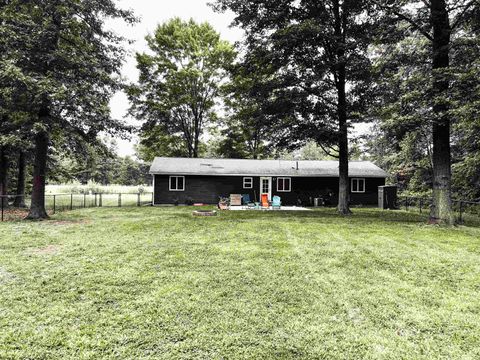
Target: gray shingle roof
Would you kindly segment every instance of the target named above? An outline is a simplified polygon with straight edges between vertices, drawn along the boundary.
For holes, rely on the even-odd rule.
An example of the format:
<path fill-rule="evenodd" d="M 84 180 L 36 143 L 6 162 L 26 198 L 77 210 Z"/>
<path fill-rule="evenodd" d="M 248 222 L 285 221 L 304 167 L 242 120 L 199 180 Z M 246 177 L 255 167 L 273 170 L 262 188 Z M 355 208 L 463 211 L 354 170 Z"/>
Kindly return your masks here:
<path fill-rule="evenodd" d="M 150 169 L 150 174 L 179 175 L 208 175 L 231 176 L 288 176 L 293 177 L 297 176 L 308 177 L 339 177 L 338 161 L 303 161 L 279 160 L 255 160 L 233 159 L 203 159 L 181 158 L 169 158 L 157 157 L 154 161 Z M 386 172 L 371 162 L 367 161 L 353 161 L 349 163 L 349 177 L 376 177 L 385 178 L 389 176 Z"/>

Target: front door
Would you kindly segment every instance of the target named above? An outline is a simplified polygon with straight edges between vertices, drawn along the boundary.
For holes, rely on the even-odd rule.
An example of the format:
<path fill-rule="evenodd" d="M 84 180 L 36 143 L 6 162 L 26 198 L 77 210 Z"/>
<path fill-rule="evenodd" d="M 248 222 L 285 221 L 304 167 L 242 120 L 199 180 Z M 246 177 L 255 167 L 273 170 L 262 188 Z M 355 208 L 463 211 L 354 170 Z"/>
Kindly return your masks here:
<path fill-rule="evenodd" d="M 260 200 L 262 194 L 268 194 L 268 198 L 270 202 L 272 198 L 272 178 L 270 177 L 261 177 L 260 180 Z"/>

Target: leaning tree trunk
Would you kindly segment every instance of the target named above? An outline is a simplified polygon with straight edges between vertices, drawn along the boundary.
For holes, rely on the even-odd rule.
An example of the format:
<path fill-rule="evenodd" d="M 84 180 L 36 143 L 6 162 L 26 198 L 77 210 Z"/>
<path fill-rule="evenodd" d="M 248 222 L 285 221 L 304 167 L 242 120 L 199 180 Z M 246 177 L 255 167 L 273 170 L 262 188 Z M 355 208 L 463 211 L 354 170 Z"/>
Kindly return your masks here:
<path fill-rule="evenodd" d="M 444 222 L 450 224 L 454 223 L 454 218 L 452 210 L 451 193 L 451 161 L 450 138 L 450 121 L 447 113 L 448 106 L 444 99 L 448 97 L 449 83 L 445 70 L 449 68 L 449 51 L 451 31 L 445 0 L 431 0 L 431 20 L 433 27 L 433 57 L 432 61 L 433 75 L 434 79 L 433 84 L 434 104 L 433 108 L 434 118 L 432 126 L 433 144 L 433 204 L 431 217 L 436 221 Z"/>
<path fill-rule="evenodd" d="M 34 163 L 33 184 L 30 211 L 26 219 L 35 220 L 47 219 L 48 215 L 45 209 L 45 182 L 49 140 L 48 133 L 45 131 L 41 131 L 36 134 L 35 139 L 35 158 Z"/>
<path fill-rule="evenodd" d="M 18 162 L 18 168 L 17 185 L 16 196 L 14 202 L 14 207 L 21 208 L 26 207 L 25 202 L 25 189 L 26 167 L 26 162 L 25 153 L 22 151 L 20 151 Z"/>

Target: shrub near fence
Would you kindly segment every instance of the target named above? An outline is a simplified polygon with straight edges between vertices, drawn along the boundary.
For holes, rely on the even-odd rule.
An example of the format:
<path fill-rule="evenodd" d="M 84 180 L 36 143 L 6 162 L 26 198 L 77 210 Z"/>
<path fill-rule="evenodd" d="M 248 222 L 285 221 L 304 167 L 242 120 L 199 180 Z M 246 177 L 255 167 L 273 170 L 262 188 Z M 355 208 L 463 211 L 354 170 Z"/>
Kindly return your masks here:
<path fill-rule="evenodd" d="M 104 207 L 133 207 L 148 206 L 153 204 L 153 193 L 125 193 L 111 194 L 113 193 L 75 194 L 49 194 L 45 195 L 45 207 L 48 214 L 54 214 L 58 212 L 85 208 Z M 16 196 L 0 196 L 1 216 L 1 221 L 16 220 L 23 218 L 27 215 L 30 204 L 31 198 L 27 195 L 24 200 L 26 208 L 14 208 L 12 205 Z"/>

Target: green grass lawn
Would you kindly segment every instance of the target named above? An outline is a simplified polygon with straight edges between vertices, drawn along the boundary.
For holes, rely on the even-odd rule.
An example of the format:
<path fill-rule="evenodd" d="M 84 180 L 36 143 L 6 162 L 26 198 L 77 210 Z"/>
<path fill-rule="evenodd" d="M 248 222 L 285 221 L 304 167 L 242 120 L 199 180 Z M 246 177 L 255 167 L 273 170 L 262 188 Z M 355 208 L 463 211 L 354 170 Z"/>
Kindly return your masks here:
<path fill-rule="evenodd" d="M 51 221 L 40 223 L 13 222 L 0 224 L 0 359 L 282 359 L 311 358 L 340 359 L 480 359 L 480 227 L 443 228 L 425 225 L 425 220 L 412 213 L 357 209 L 352 217 L 341 218 L 331 209 L 294 213 L 272 212 L 224 212 L 215 218 L 192 218 L 190 208 L 172 208 L 88 209 L 55 215 Z"/>

